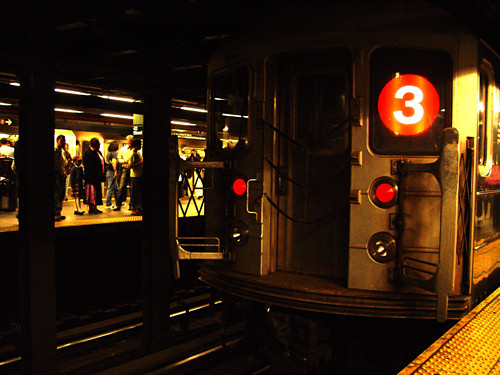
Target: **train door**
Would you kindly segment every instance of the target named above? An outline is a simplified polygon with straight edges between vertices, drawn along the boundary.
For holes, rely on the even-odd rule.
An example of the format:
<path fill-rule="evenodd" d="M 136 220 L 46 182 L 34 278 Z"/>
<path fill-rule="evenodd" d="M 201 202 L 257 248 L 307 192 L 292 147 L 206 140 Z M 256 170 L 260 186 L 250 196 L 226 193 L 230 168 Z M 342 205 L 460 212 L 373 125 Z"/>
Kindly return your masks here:
<path fill-rule="evenodd" d="M 349 104 L 351 81 L 351 58 L 348 50 L 339 48 L 282 56 L 277 61 L 277 115 L 280 131 L 283 136 L 279 137 L 279 164 L 281 169 L 278 177 L 279 209 L 277 232 L 277 270 L 342 278 L 346 277 L 348 245 L 348 200 L 350 181 L 350 129 Z"/>

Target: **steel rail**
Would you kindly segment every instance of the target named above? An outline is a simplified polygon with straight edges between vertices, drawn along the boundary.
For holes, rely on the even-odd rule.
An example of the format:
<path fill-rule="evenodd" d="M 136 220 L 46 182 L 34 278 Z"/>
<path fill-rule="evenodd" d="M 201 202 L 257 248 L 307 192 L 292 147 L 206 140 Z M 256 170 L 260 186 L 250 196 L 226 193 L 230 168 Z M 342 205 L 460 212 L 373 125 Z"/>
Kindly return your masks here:
<path fill-rule="evenodd" d="M 103 321 L 72 329 L 58 333 L 58 341 L 64 342 L 56 346 L 58 351 L 67 348 L 87 343 L 128 331 L 139 328 L 143 325 L 142 321 L 132 324 L 129 322 L 138 320 L 142 318 L 142 312 L 138 312 Z M 176 311 L 170 314 L 170 318 L 178 320 L 180 316 L 200 311 L 221 303 L 222 301 L 218 300 L 212 303 L 205 303 L 187 306 L 187 308 L 182 308 L 184 305 L 174 308 Z M 0 361 L 0 370 L 5 366 L 19 361 L 23 358 L 20 356 L 16 356 Z M 5 351 L 15 350 L 10 343 Z M 81 332 L 92 332 L 87 336 Z M 100 333 L 94 333 L 97 329 Z M 109 329 L 108 327 L 116 327 L 116 328 Z"/>

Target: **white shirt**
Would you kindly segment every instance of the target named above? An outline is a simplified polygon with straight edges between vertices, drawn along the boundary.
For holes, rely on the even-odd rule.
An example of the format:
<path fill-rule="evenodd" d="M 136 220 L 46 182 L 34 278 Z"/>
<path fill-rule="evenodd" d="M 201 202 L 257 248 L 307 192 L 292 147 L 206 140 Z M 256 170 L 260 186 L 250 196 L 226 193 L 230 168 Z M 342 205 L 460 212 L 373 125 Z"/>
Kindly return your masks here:
<path fill-rule="evenodd" d="M 123 147 L 118 151 L 117 159 L 119 163 L 124 164 L 129 164 L 130 157 L 131 157 L 133 153 L 133 149 L 131 147 L 130 149 L 128 145 Z"/>
<path fill-rule="evenodd" d="M 13 158 L 14 156 L 14 148 L 6 145 L 2 145 L 0 148 L 0 157 L 8 157 Z"/>

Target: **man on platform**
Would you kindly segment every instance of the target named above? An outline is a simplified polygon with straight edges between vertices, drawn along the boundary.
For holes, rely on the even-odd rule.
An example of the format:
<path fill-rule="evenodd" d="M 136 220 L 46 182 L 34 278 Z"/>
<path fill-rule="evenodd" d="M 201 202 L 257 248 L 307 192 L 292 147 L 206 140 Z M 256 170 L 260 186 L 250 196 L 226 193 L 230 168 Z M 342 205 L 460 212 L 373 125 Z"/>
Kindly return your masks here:
<path fill-rule="evenodd" d="M 113 210 L 117 211 L 121 210 L 121 206 L 125 201 L 127 197 L 127 188 L 130 182 L 130 165 L 129 161 L 133 153 L 132 143 L 133 139 L 133 135 L 129 135 L 126 137 L 127 145 L 121 148 L 118 152 L 117 159 L 121 166 L 121 173 L 120 182 L 116 204 L 118 206 Z M 129 203 L 129 209 L 132 210 L 135 209 Z"/>

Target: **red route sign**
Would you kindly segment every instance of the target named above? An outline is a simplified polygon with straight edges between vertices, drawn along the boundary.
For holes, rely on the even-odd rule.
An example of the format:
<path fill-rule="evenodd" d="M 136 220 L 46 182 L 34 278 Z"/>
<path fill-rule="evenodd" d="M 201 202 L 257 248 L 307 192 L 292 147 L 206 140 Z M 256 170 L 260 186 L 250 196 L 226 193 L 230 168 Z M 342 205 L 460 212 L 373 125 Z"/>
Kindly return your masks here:
<path fill-rule="evenodd" d="M 409 136 L 418 135 L 424 132 L 430 128 L 436 118 L 439 108 L 439 97 L 435 88 L 426 78 L 416 75 L 407 74 L 398 76 L 394 78 L 386 84 L 379 95 L 378 106 L 379 116 L 386 127 L 395 134 Z"/>

